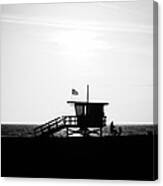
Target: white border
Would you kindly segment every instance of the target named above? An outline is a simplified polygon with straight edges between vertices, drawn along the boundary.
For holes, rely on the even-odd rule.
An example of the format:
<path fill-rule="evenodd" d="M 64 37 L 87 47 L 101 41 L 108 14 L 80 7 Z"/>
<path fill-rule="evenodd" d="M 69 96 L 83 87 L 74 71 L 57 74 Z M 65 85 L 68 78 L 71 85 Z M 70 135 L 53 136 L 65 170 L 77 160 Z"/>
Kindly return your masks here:
<path fill-rule="evenodd" d="M 163 185 L 163 162 L 161 157 L 163 157 L 163 149 L 161 148 L 163 139 L 162 127 L 163 119 L 163 113 L 162 115 L 163 107 L 163 100 L 161 95 L 163 95 L 163 71 L 162 56 L 162 52 L 161 52 L 163 40 L 162 38 L 163 28 L 162 24 L 163 22 L 163 0 L 157 0 L 159 6 L 158 9 L 159 25 L 158 30 L 159 34 L 158 38 L 159 42 L 158 41 L 159 48 L 158 46 L 159 49 L 158 54 L 159 52 L 158 59 L 159 63 L 158 66 L 159 70 L 158 68 L 159 77 L 158 75 L 159 91 L 158 89 L 159 96 L 158 100 L 159 100 L 159 149 L 159 180 L 158 180 L 154 182 L 134 181 L 123 181 L 113 180 L 115 181 L 110 180 L 106 181 L 102 180 L 86 180 L 58 179 L 46 179 L 40 178 L 42 179 L 28 178 L 0 178 L 0 185 L 5 186 L 22 186 L 26 185 L 35 186 L 41 186 L 45 185 L 47 186 L 51 185 L 60 186 L 77 186 L 75 185 L 83 186 L 87 185 L 92 186 L 111 185 L 109 186 L 116 185 L 124 186 L 129 185 L 139 185 L 139 186 L 143 185 L 150 186 L 158 184 L 156 185 Z M 67 2 L 80 2 L 107 1 L 118 1 L 116 0 L 0 0 L 0 4 L 4 4 L 25 3 L 42 3 Z M 117 0 L 120 1 L 125 1 L 123 0 Z"/>
<path fill-rule="evenodd" d="M 0 0 L 0 4 L 7 4 L 22 3 L 46 3 L 44 2 L 48 3 L 61 2 L 90 2 L 101 1 L 105 2 L 103 1 L 123 1 L 121 2 L 126 1 L 137 1 L 135 0 Z"/>

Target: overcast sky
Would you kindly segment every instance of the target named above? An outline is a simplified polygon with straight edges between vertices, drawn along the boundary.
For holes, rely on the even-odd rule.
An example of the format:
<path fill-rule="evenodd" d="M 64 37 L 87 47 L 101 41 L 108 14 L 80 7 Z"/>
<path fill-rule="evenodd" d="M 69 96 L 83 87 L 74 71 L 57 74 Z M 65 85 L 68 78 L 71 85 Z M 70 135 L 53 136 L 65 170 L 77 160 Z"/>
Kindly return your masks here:
<path fill-rule="evenodd" d="M 65 102 L 69 100 L 86 100 L 86 85 L 90 84 L 90 101 L 102 101 L 111 103 L 105 109 L 108 120 L 108 124 L 112 119 L 116 123 L 152 123 L 153 119 L 153 19 L 153 13 L 152 0 L 140 0 L 133 2 L 83 3 L 33 4 L 11 5 L 2 5 L 1 10 L 1 110 L 2 123 L 43 123 L 56 117 L 66 114 L 70 115 L 74 114 L 73 108 Z M 71 92 L 72 87 L 79 92 L 79 96 L 72 96 Z"/>

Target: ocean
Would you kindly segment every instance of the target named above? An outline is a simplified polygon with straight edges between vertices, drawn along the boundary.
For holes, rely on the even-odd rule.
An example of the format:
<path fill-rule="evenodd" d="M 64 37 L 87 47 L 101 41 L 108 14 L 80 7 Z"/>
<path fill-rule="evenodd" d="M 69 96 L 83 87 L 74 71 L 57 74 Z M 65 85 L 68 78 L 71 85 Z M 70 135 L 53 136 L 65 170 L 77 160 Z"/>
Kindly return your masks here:
<path fill-rule="evenodd" d="M 39 125 L 25 124 L 1 124 L 1 137 L 32 137 L 33 135 L 33 129 Z M 120 126 L 122 130 L 121 136 L 141 135 L 157 134 L 157 125 L 133 125 L 122 125 L 118 124 L 120 125 L 115 125 L 115 128 L 118 130 Z M 107 126 L 103 128 L 103 136 L 107 136 L 111 135 L 110 131 L 110 127 L 108 126 Z M 64 130 L 64 128 L 61 132 L 60 130 L 60 133 L 61 135 Z"/>

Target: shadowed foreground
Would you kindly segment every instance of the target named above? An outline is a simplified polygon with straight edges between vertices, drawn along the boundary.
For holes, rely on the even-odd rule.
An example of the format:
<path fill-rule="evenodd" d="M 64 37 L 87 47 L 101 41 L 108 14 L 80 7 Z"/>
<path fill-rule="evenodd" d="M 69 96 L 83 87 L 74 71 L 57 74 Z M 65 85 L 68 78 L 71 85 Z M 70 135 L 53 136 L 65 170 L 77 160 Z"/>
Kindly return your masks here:
<path fill-rule="evenodd" d="M 14 138 L 4 137 L 2 138 L 1 153 L 2 153 L 1 160 L 2 164 L 1 171 L 2 176 L 7 177 L 41 177 L 64 178 L 76 178 L 99 179 L 114 179 L 145 180 L 153 180 L 157 179 L 157 136 L 149 135 L 140 135 L 138 136 L 127 136 L 95 138 L 82 138 L 78 137 L 66 138 L 50 138 L 46 139 L 28 138 Z"/>

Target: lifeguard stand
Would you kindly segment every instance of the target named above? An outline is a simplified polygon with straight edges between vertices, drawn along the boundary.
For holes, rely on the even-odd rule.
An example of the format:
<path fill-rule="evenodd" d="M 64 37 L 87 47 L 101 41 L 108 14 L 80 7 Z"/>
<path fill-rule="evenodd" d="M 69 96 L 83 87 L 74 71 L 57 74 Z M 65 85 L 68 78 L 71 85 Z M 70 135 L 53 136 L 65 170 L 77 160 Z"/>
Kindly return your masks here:
<path fill-rule="evenodd" d="M 51 137 L 55 136 L 55 134 L 63 129 L 66 129 L 67 138 L 75 133 L 77 133 L 85 137 L 90 135 L 91 134 L 95 134 L 99 136 L 102 136 L 102 129 L 106 124 L 106 117 L 104 114 L 104 106 L 109 104 L 107 103 L 103 103 L 89 102 L 89 86 L 87 86 L 87 100 L 86 102 L 76 101 L 69 101 L 66 103 L 73 104 L 75 109 L 76 115 L 74 116 L 68 116 L 70 115 L 58 117 L 42 125 L 35 128 L 34 131 L 34 135 L 36 136 L 47 137 Z"/>
<path fill-rule="evenodd" d="M 85 136 L 89 135 L 89 133 L 96 133 L 100 134 L 101 137 L 102 135 L 102 129 L 106 124 L 106 117 L 104 114 L 104 106 L 109 104 L 107 103 L 103 103 L 87 102 L 73 101 L 69 101 L 66 103 L 74 104 L 75 111 L 76 113 L 77 121 L 77 125 L 80 129 L 80 132 Z"/>

